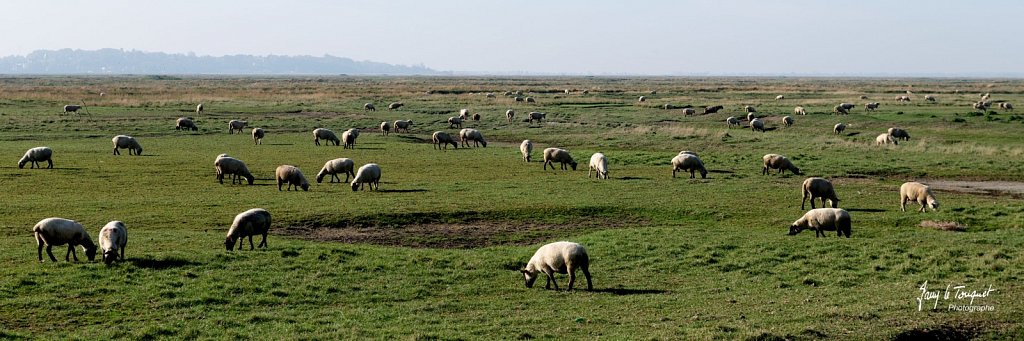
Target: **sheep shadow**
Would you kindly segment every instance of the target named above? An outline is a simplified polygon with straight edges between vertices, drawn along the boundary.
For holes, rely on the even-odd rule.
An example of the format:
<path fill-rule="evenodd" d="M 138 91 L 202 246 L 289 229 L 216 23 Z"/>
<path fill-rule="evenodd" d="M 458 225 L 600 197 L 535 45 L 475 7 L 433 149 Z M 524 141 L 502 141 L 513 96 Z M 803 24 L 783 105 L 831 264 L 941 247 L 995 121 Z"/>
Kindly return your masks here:
<path fill-rule="evenodd" d="M 769 128 L 765 128 L 764 131 L 773 131 L 778 129 L 778 127 L 767 127 Z"/>
<path fill-rule="evenodd" d="M 724 170 L 708 170 L 709 173 L 720 173 L 729 174 L 733 174 L 735 173 L 734 171 Z"/>
<path fill-rule="evenodd" d="M 352 149 L 367 150 L 386 150 L 383 148 L 354 148 Z"/>
<path fill-rule="evenodd" d="M 618 296 L 633 295 L 643 295 L 664 294 L 669 292 L 665 290 L 655 289 L 639 289 L 617 288 L 606 288 L 602 289 L 596 289 L 592 292 L 601 293 L 606 293 Z"/>
<path fill-rule="evenodd" d="M 411 193 L 422 192 L 426 192 L 429 190 L 423 189 L 385 189 L 383 190 L 377 190 L 377 192 L 386 193 Z"/>
<path fill-rule="evenodd" d="M 276 146 L 289 146 L 296 145 L 293 143 L 267 143 L 267 145 Z"/>
<path fill-rule="evenodd" d="M 637 177 L 625 176 L 618 179 L 625 180 L 650 180 L 650 178 L 644 177 Z"/>
<path fill-rule="evenodd" d="M 187 260 L 175 258 L 159 259 L 146 258 L 142 259 L 128 259 L 127 262 L 139 268 L 158 270 L 163 270 L 182 267 L 199 265 L 199 263 Z"/>
<path fill-rule="evenodd" d="M 845 210 L 849 212 L 866 212 L 875 213 L 884 212 L 887 210 L 882 209 L 862 208 L 842 208 Z"/>
<path fill-rule="evenodd" d="M 855 136 L 860 134 L 862 132 L 852 132 L 845 135 L 848 137 L 850 137 Z"/>

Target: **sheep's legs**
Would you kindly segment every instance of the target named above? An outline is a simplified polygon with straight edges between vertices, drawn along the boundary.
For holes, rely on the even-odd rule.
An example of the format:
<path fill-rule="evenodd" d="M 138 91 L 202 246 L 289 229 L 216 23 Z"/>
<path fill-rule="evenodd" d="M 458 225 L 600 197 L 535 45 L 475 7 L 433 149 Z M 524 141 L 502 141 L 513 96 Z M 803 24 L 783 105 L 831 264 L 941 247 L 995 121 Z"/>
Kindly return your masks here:
<path fill-rule="evenodd" d="M 125 247 L 121 247 L 120 250 L 120 260 L 123 261 L 124 261 L 124 257 Z"/>
<path fill-rule="evenodd" d="M 249 235 L 248 238 L 248 240 L 250 244 L 250 250 L 254 250 L 255 248 L 252 237 L 252 235 Z"/>
<path fill-rule="evenodd" d="M 592 283 L 591 275 L 589 272 L 588 267 L 581 267 L 581 269 L 587 281 L 587 290 L 593 290 Z"/>
<path fill-rule="evenodd" d="M 52 247 L 51 245 L 47 245 L 46 248 L 47 253 L 52 262 L 57 262 L 57 260 L 53 254 L 52 251 Z"/>
<path fill-rule="evenodd" d="M 907 211 L 905 209 L 905 207 L 907 200 L 904 196 L 902 199 L 901 197 L 901 204 L 900 202 L 901 211 L 903 212 Z"/>
<path fill-rule="evenodd" d="M 262 248 L 263 247 L 267 247 L 267 233 L 265 233 L 261 236 L 263 237 L 261 242 L 258 246 Z"/>
<path fill-rule="evenodd" d="M 567 291 L 572 291 L 575 283 L 576 277 L 576 273 L 575 269 L 573 269 L 569 271 L 568 270 L 570 279 L 569 279 Z"/>
<path fill-rule="evenodd" d="M 70 262 L 69 255 L 74 257 L 75 262 L 78 262 L 77 253 L 75 249 L 74 244 L 70 243 L 69 242 L 68 250 L 66 256 L 66 261 Z"/>
<path fill-rule="evenodd" d="M 120 155 L 118 148 L 115 147 L 113 150 L 113 155 Z"/>

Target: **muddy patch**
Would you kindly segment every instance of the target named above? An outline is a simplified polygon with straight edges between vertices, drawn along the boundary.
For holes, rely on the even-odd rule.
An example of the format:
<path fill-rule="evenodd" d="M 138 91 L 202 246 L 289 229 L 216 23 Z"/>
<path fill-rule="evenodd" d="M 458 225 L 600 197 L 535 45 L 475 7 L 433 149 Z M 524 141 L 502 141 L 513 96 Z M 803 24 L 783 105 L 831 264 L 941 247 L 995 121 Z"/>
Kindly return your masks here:
<path fill-rule="evenodd" d="M 920 226 L 924 228 L 930 228 L 945 231 L 962 232 L 966 231 L 967 227 L 959 223 L 951 221 L 941 221 L 925 220 L 921 222 Z"/>
<path fill-rule="evenodd" d="M 922 181 L 935 190 L 973 194 L 996 195 L 1011 196 L 1018 199 L 1024 198 L 1024 182 L 1000 181 L 968 181 L 946 180 L 929 180 L 927 181 Z"/>

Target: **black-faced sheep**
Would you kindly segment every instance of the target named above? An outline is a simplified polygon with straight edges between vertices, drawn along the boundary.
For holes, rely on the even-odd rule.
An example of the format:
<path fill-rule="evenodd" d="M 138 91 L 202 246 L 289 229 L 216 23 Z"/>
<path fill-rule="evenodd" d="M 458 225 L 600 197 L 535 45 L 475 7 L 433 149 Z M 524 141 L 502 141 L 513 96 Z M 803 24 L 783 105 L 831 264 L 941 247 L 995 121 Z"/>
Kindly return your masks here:
<path fill-rule="evenodd" d="M 473 121 L 480 121 L 481 117 L 482 116 L 478 113 L 474 113 L 472 116 Z"/>
<path fill-rule="evenodd" d="M 136 155 L 141 155 L 143 150 L 141 146 L 138 141 L 134 138 L 130 136 L 124 135 L 118 135 L 112 138 L 112 142 L 114 146 L 113 151 L 113 155 L 120 155 L 119 149 L 123 148 L 129 150 L 129 155 L 135 154 Z"/>
<path fill-rule="evenodd" d="M 899 140 L 904 140 L 909 141 L 910 137 L 909 133 L 905 130 L 898 128 L 892 127 L 887 130 L 888 134 L 892 135 L 893 138 Z"/>
<path fill-rule="evenodd" d="M 462 147 L 468 147 L 471 140 L 476 148 L 482 144 L 486 149 L 487 144 L 486 140 L 483 138 L 481 133 L 475 129 L 467 128 L 461 130 L 459 134 L 462 145 Z"/>
<path fill-rule="evenodd" d="M 446 132 L 441 131 L 437 131 L 432 134 L 432 138 L 433 144 L 436 149 L 441 150 L 442 144 L 445 150 L 447 149 L 447 145 L 450 144 L 457 149 L 459 144 Z"/>
<path fill-rule="evenodd" d="M 313 130 L 313 132 L 315 145 L 319 146 L 321 145 L 320 141 L 321 139 L 326 141 L 323 145 L 329 145 L 331 141 L 337 146 L 341 145 L 341 141 L 334 132 L 328 129 L 322 128 L 317 128 Z"/>
<path fill-rule="evenodd" d="M 919 212 L 926 212 L 926 205 L 934 211 L 938 209 L 939 204 L 931 191 L 929 186 L 918 182 L 906 182 L 900 186 L 900 205 L 901 211 L 905 212 L 906 203 L 909 201 L 918 202 L 921 206 Z"/>
<path fill-rule="evenodd" d="M 783 174 L 786 169 L 796 175 L 800 174 L 799 168 L 798 168 L 785 156 L 777 154 L 767 154 L 762 157 L 763 163 L 763 169 L 762 174 L 765 175 L 769 174 L 769 169 L 777 169 L 779 174 Z"/>
<path fill-rule="evenodd" d="M 63 108 L 63 112 L 64 114 L 71 113 L 77 113 L 78 110 L 81 109 L 81 106 L 75 105 L 65 105 Z"/>
<path fill-rule="evenodd" d="M 778 95 L 774 98 L 777 100 L 781 100 L 785 99 L 785 96 L 783 95 Z"/>
<path fill-rule="evenodd" d="M 127 230 L 124 223 L 120 221 L 110 221 L 99 231 L 99 244 L 102 255 L 102 259 L 105 264 L 109 265 L 117 260 L 124 261 L 124 254 L 128 238 Z"/>
<path fill-rule="evenodd" d="M 702 178 L 706 178 L 707 173 L 708 173 L 701 159 L 695 154 L 691 152 L 684 151 L 674 157 L 671 161 L 672 167 L 672 175 L 674 179 L 678 171 L 689 171 L 691 175 L 690 178 L 695 178 L 695 172 L 699 171 Z"/>
<path fill-rule="evenodd" d="M 260 208 L 254 208 L 236 215 L 228 232 L 225 241 L 225 246 L 227 251 L 233 251 L 237 242 L 238 250 L 242 250 L 244 243 L 238 241 L 248 236 L 251 251 L 258 247 L 267 247 L 267 238 L 271 222 L 271 215 L 267 210 Z M 255 247 L 252 238 L 255 235 L 262 235 L 262 241 Z"/>
<path fill-rule="evenodd" d="M 550 289 L 553 283 L 555 290 L 559 290 L 554 275 L 556 273 L 569 275 L 568 290 L 572 290 L 576 279 L 576 269 L 582 270 L 587 282 L 587 290 L 593 290 L 591 274 L 589 272 L 589 257 L 584 247 L 577 243 L 563 241 L 547 244 L 537 250 L 524 269 L 520 270 L 524 277 L 526 287 L 531 288 L 541 272 L 545 274 L 547 278 L 546 289 Z"/>
<path fill-rule="evenodd" d="M 280 192 L 282 189 L 282 184 L 287 183 L 288 185 L 287 190 L 291 191 L 293 186 L 294 186 L 296 192 L 301 187 L 303 191 L 308 191 L 309 184 L 298 167 L 287 165 L 282 165 L 276 168 L 275 173 L 278 187 Z"/>
<path fill-rule="evenodd" d="M 849 213 L 845 210 L 836 208 L 817 208 L 807 212 L 790 226 L 789 235 L 795 235 L 805 229 L 811 229 L 815 231 L 816 238 L 825 236 L 825 231 L 837 231 L 837 236 L 841 237 L 845 235 L 848 239 L 851 234 L 851 221 Z"/>
<path fill-rule="evenodd" d="M 645 96 L 639 96 L 638 101 L 639 102 L 645 102 L 646 100 Z"/>
<path fill-rule="evenodd" d="M 39 162 L 48 161 L 48 168 L 53 168 L 53 164 L 52 160 L 53 150 L 48 147 L 36 147 L 28 150 L 18 162 L 18 168 L 21 169 L 26 163 L 30 163 L 30 169 L 38 167 L 42 168 Z"/>
<path fill-rule="evenodd" d="M 607 159 L 603 153 L 598 152 L 592 155 L 589 163 L 588 178 L 591 177 L 592 172 L 597 172 L 597 179 L 608 179 L 608 169 L 607 165 L 608 163 Z"/>
<path fill-rule="evenodd" d="M 43 245 L 46 245 L 46 251 L 52 262 L 57 261 L 52 252 L 52 246 L 68 245 L 68 250 L 65 258 L 68 262 L 72 256 L 77 263 L 78 259 L 75 247 L 81 245 L 85 251 L 88 260 L 91 261 L 95 259 L 97 248 L 89 235 L 81 224 L 75 221 L 61 218 L 54 217 L 41 220 L 33 227 L 33 231 L 37 244 L 37 252 L 39 261 L 43 261 L 42 254 Z"/>
<path fill-rule="evenodd" d="M 546 113 L 540 112 L 530 112 L 529 115 L 528 120 L 529 118 L 529 123 L 533 123 L 534 121 L 541 122 L 542 122 L 542 120 L 546 118 Z"/>
<path fill-rule="evenodd" d="M 560 148 L 547 148 L 543 151 L 544 169 L 545 171 L 549 164 L 553 170 L 555 169 L 553 163 L 555 162 L 559 162 L 562 170 L 566 170 L 568 164 L 575 171 L 577 167 L 577 162 L 572 157 L 568 151 Z"/>
<path fill-rule="evenodd" d="M 805 209 L 805 204 L 808 198 L 810 198 L 812 209 L 815 209 L 815 199 L 820 198 L 822 207 L 825 207 L 826 199 L 830 201 L 832 208 L 837 208 L 839 200 L 835 193 L 834 188 L 831 182 L 823 178 L 817 177 L 806 178 L 801 187 L 802 195 L 801 210 Z"/>
<path fill-rule="evenodd" d="M 377 163 L 369 163 L 359 168 L 350 184 L 353 191 L 357 191 L 361 189 L 363 184 L 367 184 L 371 191 L 379 191 L 379 184 L 381 176 L 381 169 Z"/>

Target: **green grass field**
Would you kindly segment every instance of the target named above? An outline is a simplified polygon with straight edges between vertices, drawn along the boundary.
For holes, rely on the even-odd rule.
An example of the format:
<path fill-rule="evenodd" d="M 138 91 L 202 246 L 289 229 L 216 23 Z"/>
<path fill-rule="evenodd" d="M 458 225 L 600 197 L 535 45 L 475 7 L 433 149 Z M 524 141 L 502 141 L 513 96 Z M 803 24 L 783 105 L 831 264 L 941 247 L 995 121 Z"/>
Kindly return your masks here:
<path fill-rule="evenodd" d="M 747 78 L 362 78 L 22 77 L 0 79 L 0 203 L 0 339 L 417 339 L 916 339 L 1018 339 L 1022 337 L 1024 194 L 1012 188 L 976 193 L 936 189 L 940 210 L 924 213 L 899 211 L 898 188 L 904 181 L 1019 181 L 1024 171 L 1024 119 L 999 109 L 977 114 L 971 107 L 982 92 L 1012 103 L 1024 103 L 1024 80 Z M 53 248 L 60 262 L 38 262 L 31 227 L 40 220 L 54 215 L 83 222 L 94 239 L 107 221 L 124 220 L 130 236 L 124 263 L 108 267 L 99 262 L 64 263 L 64 247 Z M 595 290 L 557 291 L 524 287 L 519 270 L 539 246 L 559 239 L 583 243 L 590 254 Z M 788 226 L 800 216 L 800 183 L 809 175 L 829 178 L 853 220 L 852 238 L 815 238 L 812 230 L 788 237 Z M 314 183 L 322 163 L 339 156 L 382 166 L 380 192 L 352 192 L 347 184 Z M 274 215 L 269 248 L 226 252 L 224 235 L 235 215 L 258 206 Z M 464 107 L 484 117 L 463 126 L 482 130 L 489 147 L 436 151 L 428 141 L 440 129 L 458 135 L 445 121 Z M 997 289 L 972 304 L 992 306 L 994 311 L 950 311 L 947 305 L 969 303 L 954 296 L 919 310 L 920 286 L 927 281 L 929 291 L 963 284 L 970 290 Z M 257 179 L 255 185 L 223 185 L 216 182 L 212 160 L 223 152 L 245 161 Z M 670 159 L 681 150 L 697 151 L 710 171 L 706 179 L 671 178 Z M 355 150 L 313 145 L 311 130 L 361 128 Z M 273 172 L 281 164 L 298 165 L 312 183 L 309 192 L 278 192 Z M 581 165 L 576 171 L 542 171 L 541 150 L 555 146 L 568 149 Z M 17 169 L 16 162 L 28 148 L 45 145 L 54 149 L 54 169 Z M 803 174 L 761 176 L 761 156 L 768 153 L 787 154 Z M 771 130 L 765 133 L 726 127 L 726 116 L 744 117 L 743 105 L 754 105 Z M 241 119 L 268 131 L 263 146 L 254 145 L 249 134 L 227 135 L 227 120 Z M 144 147 L 143 156 L 112 155 L 112 135 L 134 135 Z M 599 150 L 609 157 L 610 180 L 587 179 L 587 160 Z M 896 146 L 874 146 L 874 137 L 894 125 L 908 130 L 913 138 Z M 664 105 L 724 105 L 719 114 L 690 116 L 660 108 Z M 413 119 L 412 132 L 379 136 L 379 122 Z M 524 138 L 534 141 L 534 162 L 523 163 L 517 147 Z M 85 100 L 89 115 L 60 115 L 61 106 Z M 175 118 L 194 116 L 199 132 L 174 131 Z M 961 233 L 920 226 L 924 222 L 950 222 L 967 227 Z M 808 109 L 792 127 L 782 127 L 781 119 L 799 105 Z M 538 100 L 536 104 L 515 103 L 502 93 L 519 90 Z M 840 101 L 859 104 L 850 116 L 829 115 Z M 542 124 L 523 121 L 530 110 L 549 113 Z M 893 97 L 912 89 L 912 103 L 897 104 Z M 843 135 L 832 134 L 832 126 L 840 121 L 850 125 Z M 882 102 L 880 110 L 865 113 L 863 102 Z M 393 100 L 406 104 L 400 111 L 385 110 Z M 513 123 L 504 120 L 509 107 L 518 113 Z M 376 103 L 377 112 L 362 111 L 365 102 Z M 205 103 L 206 113 L 193 113 L 196 103 Z M 936 95 L 936 103 L 924 102 L 924 94 Z"/>

